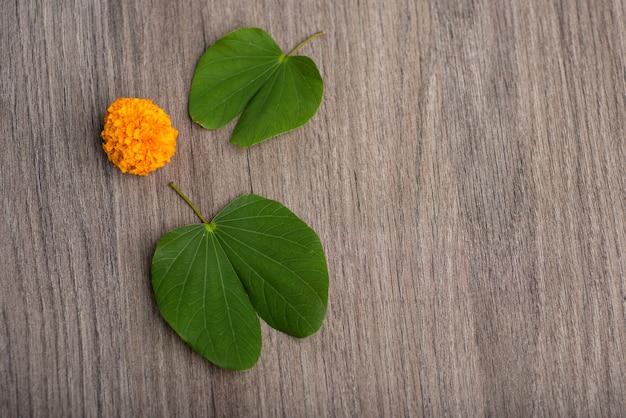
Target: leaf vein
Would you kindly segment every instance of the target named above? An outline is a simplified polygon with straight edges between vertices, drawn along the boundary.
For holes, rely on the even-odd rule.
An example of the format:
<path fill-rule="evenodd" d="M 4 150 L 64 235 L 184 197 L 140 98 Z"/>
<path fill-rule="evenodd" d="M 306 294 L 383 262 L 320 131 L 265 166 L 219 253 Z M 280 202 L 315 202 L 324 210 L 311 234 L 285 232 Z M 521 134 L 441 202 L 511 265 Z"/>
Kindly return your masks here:
<path fill-rule="evenodd" d="M 298 317 L 300 317 L 306 322 L 309 327 L 311 327 L 314 325 L 296 309 L 294 305 L 287 300 L 269 281 L 265 279 L 261 273 L 259 272 L 235 251 L 232 248 L 232 247 L 222 240 L 222 244 L 227 246 L 232 252 L 236 256 L 240 259 L 243 264 L 244 264 L 259 277 L 262 279 L 263 286 L 267 286 L 271 288 L 278 297 L 284 301 L 284 305 L 289 306 L 294 310 Z M 268 309 L 268 311 L 274 321 L 274 316 L 272 311 Z M 321 300 L 315 291 L 311 288 L 314 294 Z M 263 289 L 263 294 L 266 295 L 267 294 Z M 286 318 L 284 311 L 283 312 L 283 317 Z M 266 303 L 267 305 L 267 297 L 265 297 Z M 315 305 L 307 305 L 312 307 Z M 307 282 L 301 279 L 305 283 Z M 297 276 L 295 272 L 293 273 Z"/>
<path fill-rule="evenodd" d="M 323 305 L 325 304 L 321 297 L 314 288 L 311 287 L 307 280 L 306 280 L 296 272 L 286 266 L 285 266 L 278 261 L 264 253 L 242 241 L 238 239 L 234 236 L 225 232 L 223 233 L 228 236 L 235 241 L 248 248 L 252 251 L 260 255 L 271 262 L 282 267 L 286 270 L 290 272 L 303 284 L 312 291 Z M 226 244 L 222 238 L 221 242 Z"/>

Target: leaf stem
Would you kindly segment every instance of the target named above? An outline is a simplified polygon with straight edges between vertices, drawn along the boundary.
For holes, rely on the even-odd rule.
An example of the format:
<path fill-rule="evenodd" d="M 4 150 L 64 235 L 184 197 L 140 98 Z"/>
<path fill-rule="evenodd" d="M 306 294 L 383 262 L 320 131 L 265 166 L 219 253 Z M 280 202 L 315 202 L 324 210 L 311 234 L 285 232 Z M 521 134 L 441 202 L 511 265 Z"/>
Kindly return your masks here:
<path fill-rule="evenodd" d="M 286 55 L 286 59 L 287 58 L 291 56 L 304 45 L 309 42 L 316 38 L 325 34 L 325 31 L 321 31 L 312 35 L 303 41 L 299 44 Z"/>
<path fill-rule="evenodd" d="M 203 216 L 195 206 L 187 197 L 174 183 L 175 182 L 170 182 L 170 187 L 175 190 L 180 197 L 188 204 L 200 219 L 203 223 L 208 225 L 210 224 Z"/>

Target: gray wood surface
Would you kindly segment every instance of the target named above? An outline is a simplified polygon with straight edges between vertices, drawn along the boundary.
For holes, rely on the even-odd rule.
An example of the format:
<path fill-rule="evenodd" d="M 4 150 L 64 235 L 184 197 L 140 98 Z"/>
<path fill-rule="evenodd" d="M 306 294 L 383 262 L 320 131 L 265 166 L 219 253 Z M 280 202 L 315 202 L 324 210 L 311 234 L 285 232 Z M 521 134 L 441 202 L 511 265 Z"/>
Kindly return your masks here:
<path fill-rule="evenodd" d="M 626 415 L 626 3 L 622 0 L 539 1 L 455 0 L 242 1 L 152 0 L 101 2 L 78 0 L 57 2 L 3 1 L 0 5 L 0 183 L 0 280 L 0 416 L 463 416 Z M 167 185 L 173 180 L 211 217 L 234 198 L 249 191 L 281 201 L 318 231 L 327 253 L 331 281 L 329 313 L 321 332 L 301 341 L 263 327 L 264 345 L 261 360 L 253 370 L 236 374 L 215 367 L 188 348 L 160 317 L 150 287 L 150 261 L 158 238 L 172 228 L 197 221 L 194 214 Z M 249 26 L 264 27 L 286 51 L 319 29 L 328 32 L 300 50 L 317 62 L 327 86 L 320 112 L 304 127 L 244 151 L 227 143 L 232 126 L 209 132 L 192 123 L 187 112 L 187 96 L 196 62 L 207 46 L 233 29 Z M 169 112 L 179 133 L 177 153 L 169 165 L 145 178 L 122 174 L 105 159 L 99 135 L 107 105 L 119 96 L 148 97 Z"/>

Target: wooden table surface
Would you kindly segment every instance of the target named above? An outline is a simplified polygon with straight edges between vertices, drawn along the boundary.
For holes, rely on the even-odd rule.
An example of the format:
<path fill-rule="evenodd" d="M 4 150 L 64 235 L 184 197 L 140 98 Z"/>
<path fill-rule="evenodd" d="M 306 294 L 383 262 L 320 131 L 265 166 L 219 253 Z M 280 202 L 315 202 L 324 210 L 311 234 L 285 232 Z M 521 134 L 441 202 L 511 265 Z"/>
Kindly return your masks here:
<path fill-rule="evenodd" d="M 107 2 L 76 0 L 59 2 L 5 1 L 0 5 L 0 129 L 2 133 L 0 247 L 0 416 L 463 416 L 626 415 L 626 3 L 622 0 L 592 0 L 539 2 L 483 0 L 244 1 L 150 0 Z M 262 325 L 264 343 L 261 359 L 254 369 L 242 373 L 220 370 L 191 350 L 161 318 L 150 286 L 150 263 L 157 241 L 167 230 L 197 221 L 194 214 L 167 185 L 172 180 L 210 217 L 239 195 L 252 192 L 284 203 L 318 232 L 326 252 L 331 280 L 329 310 L 323 328 L 309 339 L 294 339 Z M 227 143 L 233 126 L 208 132 L 192 122 L 186 108 L 195 63 L 208 46 L 233 29 L 252 26 L 265 28 L 286 51 L 320 29 L 327 33 L 299 51 L 317 62 L 327 87 L 320 110 L 306 126 L 246 150 Z M 119 172 L 102 153 L 100 135 L 106 106 L 119 97 L 148 97 L 167 111 L 179 132 L 177 152 L 170 164 L 144 178 Z"/>

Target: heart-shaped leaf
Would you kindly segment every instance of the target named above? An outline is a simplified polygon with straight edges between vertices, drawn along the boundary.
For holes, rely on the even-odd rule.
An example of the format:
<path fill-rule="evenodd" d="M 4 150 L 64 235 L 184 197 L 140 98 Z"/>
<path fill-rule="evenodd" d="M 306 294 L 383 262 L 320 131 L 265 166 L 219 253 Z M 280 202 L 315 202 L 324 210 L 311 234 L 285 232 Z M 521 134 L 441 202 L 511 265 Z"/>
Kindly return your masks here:
<path fill-rule="evenodd" d="M 255 195 L 245 195 L 233 201 L 216 216 L 212 222 L 207 222 L 181 192 L 176 189 L 200 216 L 204 223 L 177 228 L 167 233 L 159 240 L 152 262 L 152 282 L 158 306 L 164 318 L 189 345 L 217 366 L 237 370 L 244 370 L 253 366 L 259 358 L 261 346 L 260 323 L 255 311 L 272 327 L 295 337 L 305 337 L 314 333 L 321 327 L 327 309 L 328 289 L 328 273 L 323 249 L 316 233 L 281 203 Z"/>
<path fill-rule="evenodd" d="M 302 126 L 315 114 L 322 100 L 324 85 L 315 63 L 309 57 L 292 55 L 304 44 L 324 32 L 316 33 L 285 55 L 270 35 L 259 28 L 243 28 L 230 33 L 213 44 L 200 58 L 195 71 L 190 91 L 189 110 L 191 119 L 207 129 L 217 129 L 229 123 L 242 112 L 231 138 L 231 142 L 242 147 L 250 146 L 269 138 Z"/>

